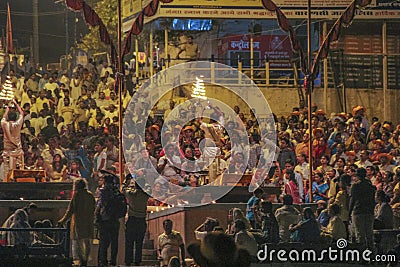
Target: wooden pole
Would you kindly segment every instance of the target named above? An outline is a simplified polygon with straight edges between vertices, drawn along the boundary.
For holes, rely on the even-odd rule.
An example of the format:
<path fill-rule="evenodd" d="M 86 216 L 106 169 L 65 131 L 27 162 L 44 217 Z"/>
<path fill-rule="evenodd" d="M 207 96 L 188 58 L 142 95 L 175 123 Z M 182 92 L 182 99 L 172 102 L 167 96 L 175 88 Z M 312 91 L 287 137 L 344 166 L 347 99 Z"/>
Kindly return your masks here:
<path fill-rule="evenodd" d="M 327 89 L 328 91 L 328 61 L 327 57 L 323 59 L 323 70 L 324 76 L 323 74 L 324 84 L 324 90 L 323 94 L 324 100 L 324 109 L 326 113 L 328 110 Z M 323 36 L 325 37 L 327 34 L 327 21 L 323 22 Z"/>
<path fill-rule="evenodd" d="M 254 77 L 254 44 L 253 33 L 251 33 L 250 38 L 250 77 L 252 81 Z"/>
<path fill-rule="evenodd" d="M 153 44 L 153 29 L 152 28 L 150 32 L 149 43 L 149 47 L 150 59 L 149 74 L 151 78 L 154 75 L 153 56 L 154 49 Z"/>
<path fill-rule="evenodd" d="M 387 67 L 388 65 L 387 37 L 387 25 L 386 21 L 384 21 L 382 27 L 382 44 L 383 60 L 382 64 L 383 70 L 383 98 L 384 120 L 390 120 L 389 116 L 388 107 L 388 102 L 387 104 L 388 98 L 388 69 Z"/>
<path fill-rule="evenodd" d="M 311 83 L 307 91 L 308 114 L 308 118 L 309 142 L 309 158 L 308 156 L 309 162 L 309 199 L 311 203 L 312 201 L 312 184 L 313 180 L 312 175 L 313 168 L 312 149 L 312 123 L 311 125 L 312 112 L 311 107 L 312 109 L 312 101 L 313 81 L 310 76 L 309 84 L 310 83 Z M 311 38 L 311 0 L 308 0 L 307 11 L 308 16 L 307 23 L 307 31 L 308 37 L 307 35 L 308 55 L 308 71 L 307 69 L 308 74 L 309 74 L 311 70 L 312 58 L 311 60 L 312 55 Z"/>
<path fill-rule="evenodd" d="M 121 7 L 121 0 L 118 0 L 118 5 L 117 9 L 118 15 L 118 67 L 117 81 L 118 91 L 119 116 L 118 124 L 119 126 L 119 169 L 120 183 L 121 187 L 123 182 L 124 177 L 123 162 L 123 152 L 122 137 L 123 115 L 123 103 L 122 99 L 123 89 L 123 69 L 122 46 L 122 30 Z"/>
<path fill-rule="evenodd" d="M 165 52 L 164 59 L 165 67 L 168 68 L 170 63 L 169 62 L 168 60 L 169 56 L 168 56 L 169 54 L 168 41 L 169 43 L 168 38 L 168 30 L 166 26 L 164 30 L 165 47 L 164 52 Z"/>
<path fill-rule="evenodd" d="M 135 38 L 135 53 L 136 61 L 135 59 L 136 78 L 139 78 L 139 45 L 137 35 Z"/>

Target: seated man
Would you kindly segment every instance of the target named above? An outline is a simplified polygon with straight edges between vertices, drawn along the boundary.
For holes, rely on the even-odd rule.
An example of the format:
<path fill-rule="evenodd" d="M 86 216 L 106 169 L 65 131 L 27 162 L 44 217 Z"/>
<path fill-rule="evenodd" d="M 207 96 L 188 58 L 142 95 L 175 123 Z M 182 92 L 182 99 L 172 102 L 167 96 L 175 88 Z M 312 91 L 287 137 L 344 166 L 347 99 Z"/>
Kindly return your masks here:
<path fill-rule="evenodd" d="M 280 239 L 282 242 L 286 242 L 290 241 L 290 235 L 289 226 L 298 222 L 300 218 L 301 218 L 300 213 L 293 205 L 293 199 L 291 195 L 284 195 L 283 200 L 283 206 L 279 208 L 275 211 L 275 216 L 277 220 L 279 227 L 279 235 Z"/>
<path fill-rule="evenodd" d="M 297 242 L 312 243 L 320 241 L 320 228 L 312 210 L 309 206 L 303 209 L 303 217 L 297 224 L 289 226 L 289 230 L 292 234 L 291 235 L 291 242 Z"/>
<path fill-rule="evenodd" d="M 257 242 L 254 237 L 252 233 L 251 233 L 247 230 L 246 229 L 245 223 L 241 220 L 236 220 L 235 223 L 235 242 L 238 248 L 241 248 L 247 250 L 252 258 L 256 258 L 258 250 L 258 247 Z"/>
<path fill-rule="evenodd" d="M 329 225 L 328 223 L 327 227 L 322 227 L 321 237 L 325 238 L 331 241 L 335 241 L 342 238 L 345 239 L 347 235 L 346 227 L 345 225 L 338 215 L 340 211 L 340 207 L 336 204 L 331 204 L 328 208 L 328 213 L 330 216 Z"/>
<path fill-rule="evenodd" d="M 186 266 L 185 259 L 185 249 L 184 245 L 183 240 L 179 232 L 172 230 L 173 222 L 169 219 L 163 221 L 164 232 L 158 238 L 158 247 L 159 257 L 161 260 L 160 267 L 168 266 L 169 261 L 173 257 L 177 257 L 181 256 L 182 266 L 184 267 Z"/>

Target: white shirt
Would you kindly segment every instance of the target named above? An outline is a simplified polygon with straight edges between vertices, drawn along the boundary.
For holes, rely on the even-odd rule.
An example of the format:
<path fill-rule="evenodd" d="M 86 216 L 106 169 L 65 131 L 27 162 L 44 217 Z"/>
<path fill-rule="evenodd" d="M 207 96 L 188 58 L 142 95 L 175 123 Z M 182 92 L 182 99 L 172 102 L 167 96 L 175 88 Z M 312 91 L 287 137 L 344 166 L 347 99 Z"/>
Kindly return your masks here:
<path fill-rule="evenodd" d="M 303 178 L 303 179 L 307 180 L 309 176 L 309 164 L 306 162 L 302 162 L 304 163 L 300 165 L 296 165 L 294 169 L 295 172 L 300 173 L 302 174 Z"/>

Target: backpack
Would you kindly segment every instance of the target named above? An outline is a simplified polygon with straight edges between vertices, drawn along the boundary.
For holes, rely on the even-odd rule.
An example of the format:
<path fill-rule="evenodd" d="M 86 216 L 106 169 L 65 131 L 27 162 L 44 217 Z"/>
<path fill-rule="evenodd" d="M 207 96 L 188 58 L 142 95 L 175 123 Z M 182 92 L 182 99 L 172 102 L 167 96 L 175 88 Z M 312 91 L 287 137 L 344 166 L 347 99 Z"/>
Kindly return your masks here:
<path fill-rule="evenodd" d="M 112 196 L 107 204 L 107 208 L 108 212 L 107 213 L 110 218 L 117 218 L 117 219 L 125 217 L 127 210 L 127 201 L 125 195 L 118 190 L 116 190 Z"/>

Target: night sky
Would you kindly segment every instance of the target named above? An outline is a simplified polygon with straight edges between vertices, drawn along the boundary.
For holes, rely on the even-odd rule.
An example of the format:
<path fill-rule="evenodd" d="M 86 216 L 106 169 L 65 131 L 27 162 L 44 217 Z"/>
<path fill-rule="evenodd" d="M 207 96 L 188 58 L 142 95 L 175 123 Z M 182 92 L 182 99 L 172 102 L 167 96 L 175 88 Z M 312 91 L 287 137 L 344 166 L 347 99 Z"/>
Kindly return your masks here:
<path fill-rule="evenodd" d="M 66 47 L 65 4 L 62 2 L 54 4 L 54 0 L 39 0 L 39 33 L 40 61 L 41 65 L 59 62 L 60 56 L 65 54 Z M 33 0 L 9 0 L 10 5 L 14 44 L 20 52 L 26 55 L 30 55 L 30 37 L 33 36 Z M 75 33 L 75 12 L 68 10 L 69 46 L 73 46 Z M 5 34 L 7 15 L 7 1 L 0 1 L 0 34 Z M 76 13 L 78 20 L 76 33 L 78 41 L 87 31 L 87 27 L 80 13 Z"/>

